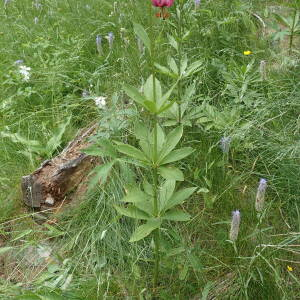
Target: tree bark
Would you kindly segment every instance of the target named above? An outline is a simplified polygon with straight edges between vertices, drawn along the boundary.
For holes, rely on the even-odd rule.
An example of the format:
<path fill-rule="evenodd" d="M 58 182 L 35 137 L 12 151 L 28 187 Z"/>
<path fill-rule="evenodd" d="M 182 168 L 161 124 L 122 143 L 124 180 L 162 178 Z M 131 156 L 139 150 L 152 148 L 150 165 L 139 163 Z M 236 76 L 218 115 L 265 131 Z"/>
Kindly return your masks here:
<path fill-rule="evenodd" d="M 70 142 L 66 148 L 57 156 L 49 160 L 44 161 L 39 168 L 29 175 L 22 177 L 22 184 L 23 200 L 26 205 L 36 211 L 51 211 L 56 210 L 62 206 L 62 204 L 69 203 L 79 187 L 82 193 L 82 187 L 81 185 L 85 183 L 92 168 L 94 168 L 96 164 L 100 163 L 99 158 L 88 155 L 82 152 L 82 150 L 91 144 L 87 139 L 95 133 L 97 125 L 94 125 L 87 129 L 81 130 L 74 140 Z"/>

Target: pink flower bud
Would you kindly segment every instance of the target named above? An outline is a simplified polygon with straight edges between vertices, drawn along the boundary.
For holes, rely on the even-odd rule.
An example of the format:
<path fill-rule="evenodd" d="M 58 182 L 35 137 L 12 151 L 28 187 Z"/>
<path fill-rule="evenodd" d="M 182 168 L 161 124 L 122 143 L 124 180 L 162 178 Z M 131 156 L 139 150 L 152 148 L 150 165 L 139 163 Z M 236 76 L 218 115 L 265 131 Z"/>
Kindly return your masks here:
<path fill-rule="evenodd" d="M 169 7 L 173 5 L 174 1 L 175 0 L 151 0 L 153 5 L 157 7 Z"/>

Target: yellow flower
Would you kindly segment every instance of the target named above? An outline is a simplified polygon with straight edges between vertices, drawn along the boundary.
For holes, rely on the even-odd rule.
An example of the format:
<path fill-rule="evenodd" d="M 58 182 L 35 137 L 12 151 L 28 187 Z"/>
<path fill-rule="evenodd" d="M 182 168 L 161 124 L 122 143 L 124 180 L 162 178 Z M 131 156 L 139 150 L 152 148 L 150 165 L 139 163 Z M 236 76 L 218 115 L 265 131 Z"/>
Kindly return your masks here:
<path fill-rule="evenodd" d="M 292 270 L 294 269 L 290 266 L 287 266 L 287 270 L 290 272 L 294 271 Z"/>
<path fill-rule="evenodd" d="M 249 50 L 247 50 L 242 53 L 247 56 L 253 53 Z"/>

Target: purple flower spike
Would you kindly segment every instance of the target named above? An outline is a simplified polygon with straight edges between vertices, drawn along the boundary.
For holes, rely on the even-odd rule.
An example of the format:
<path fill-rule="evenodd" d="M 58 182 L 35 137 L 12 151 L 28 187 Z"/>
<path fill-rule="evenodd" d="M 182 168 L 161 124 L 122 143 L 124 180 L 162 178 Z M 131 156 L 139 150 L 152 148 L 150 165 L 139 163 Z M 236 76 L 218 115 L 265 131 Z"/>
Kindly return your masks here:
<path fill-rule="evenodd" d="M 112 50 L 114 39 L 115 38 L 113 32 L 109 32 L 107 37 L 106 37 L 108 41 L 110 50 Z"/>

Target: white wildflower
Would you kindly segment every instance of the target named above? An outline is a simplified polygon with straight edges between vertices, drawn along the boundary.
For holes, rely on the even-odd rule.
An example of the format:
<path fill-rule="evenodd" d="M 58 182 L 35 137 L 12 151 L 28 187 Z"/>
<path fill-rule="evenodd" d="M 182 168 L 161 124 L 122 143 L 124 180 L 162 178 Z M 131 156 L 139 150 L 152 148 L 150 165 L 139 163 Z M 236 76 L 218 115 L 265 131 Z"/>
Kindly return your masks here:
<path fill-rule="evenodd" d="M 97 106 L 101 109 L 103 109 L 106 105 L 106 97 L 100 96 L 101 97 L 97 97 L 94 99 L 96 106 Z"/>
<path fill-rule="evenodd" d="M 30 75 L 31 75 L 29 71 L 31 70 L 31 68 L 24 65 L 20 65 L 19 68 L 19 72 L 23 77 L 24 81 L 29 81 L 30 77 Z"/>

